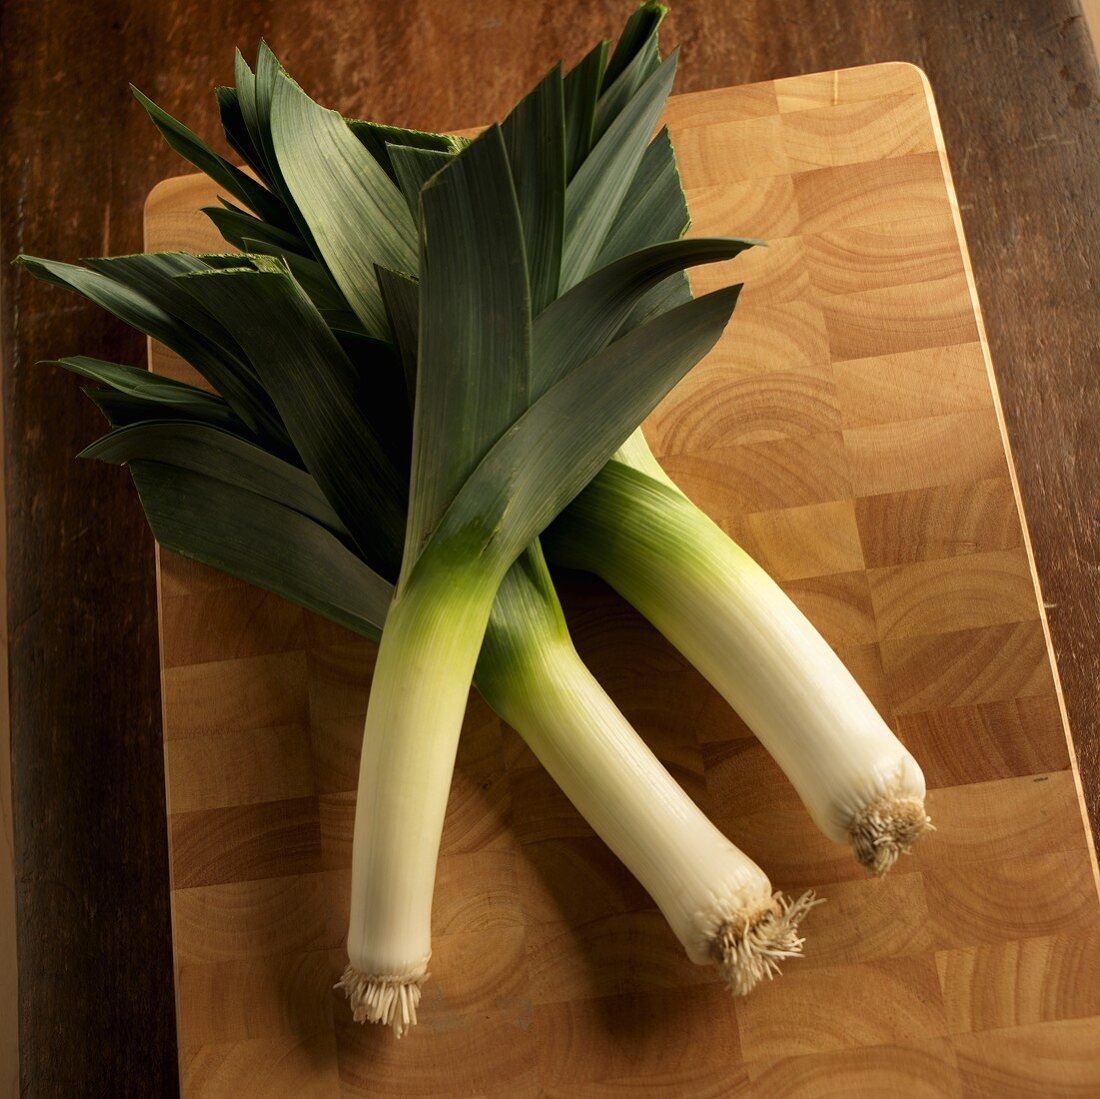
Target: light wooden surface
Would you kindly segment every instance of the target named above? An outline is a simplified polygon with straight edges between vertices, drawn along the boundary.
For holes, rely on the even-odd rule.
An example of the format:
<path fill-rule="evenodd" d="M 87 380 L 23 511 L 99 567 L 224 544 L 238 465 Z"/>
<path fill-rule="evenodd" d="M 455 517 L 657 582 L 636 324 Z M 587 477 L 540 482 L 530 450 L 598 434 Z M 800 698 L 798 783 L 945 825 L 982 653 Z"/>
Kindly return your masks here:
<path fill-rule="evenodd" d="M 546 1095 L 800 1096 L 837 1095 L 1093 1096 L 1100 1091 L 1100 941 L 1095 864 L 1080 799 L 939 130 L 917 69 L 882 65 L 678 97 L 667 111 L 697 231 L 766 237 L 771 245 L 695 277 L 697 291 L 740 277 L 746 286 L 727 336 L 649 421 L 647 432 L 670 474 L 769 569 L 831 641 L 925 767 L 937 832 L 885 881 L 867 880 L 846 851 L 819 837 L 780 772 L 723 703 L 655 633 L 595 582 L 571 581 L 564 592 L 578 647 L 630 718 L 707 812 L 787 890 L 813 885 L 829 900 L 806 921 L 806 958 L 736 1004 L 707 971 L 691 965 L 646 896 L 572 810 L 517 738 L 472 697 L 440 856 L 432 970 L 420 1026 L 404 1041 L 355 1025 L 331 985 L 340 971 L 358 744 L 373 646 L 275 598 L 168 554 L 160 555 L 161 647 L 181 1082 L 185 1096 Z M 221 247 L 195 209 L 212 191 L 190 176 L 159 185 L 146 208 L 149 249 Z M 179 360 L 154 347 L 154 368 L 181 374 Z"/>

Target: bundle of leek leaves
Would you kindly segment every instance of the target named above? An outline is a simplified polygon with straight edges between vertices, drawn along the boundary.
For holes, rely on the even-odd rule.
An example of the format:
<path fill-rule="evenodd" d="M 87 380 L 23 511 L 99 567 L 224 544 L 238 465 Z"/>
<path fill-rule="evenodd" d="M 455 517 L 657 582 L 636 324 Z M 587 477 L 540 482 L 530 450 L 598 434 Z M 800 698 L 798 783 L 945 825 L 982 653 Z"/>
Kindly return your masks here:
<path fill-rule="evenodd" d="M 56 361 L 101 385 L 88 390 L 112 428 L 83 455 L 129 466 L 151 528 L 161 545 L 254 583 L 380 642 L 364 731 L 354 835 L 347 968 L 341 981 L 357 1020 L 389 1024 L 399 1037 L 413 1024 L 430 957 L 430 920 L 435 869 L 460 727 L 471 682 L 524 739 L 580 812 L 651 894 L 694 963 L 715 963 L 734 993 L 744 993 L 802 948 L 797 926 L 814 897 L 790 901 L 772 889 L 766 874 L 712 825 L 648 749 L 584 665 L 572 645 L 546 562 L 596 572 L 648 618 L 736 709 L 787 774 L 819 827 L 880 874 L 928 827 L 922 773 L 833 652 L 774 582 L 671 482 L 645 443 L 639 423 L 719 338 L 735 306 L 739 285 L 693 299 L 684 269 L 730 259 L 756 241 L 686 237 L 688 213 L 667 129 L 654 134 L 677 64 L 658 52 L 659 4 L 643 3 L 613 46 L 603 41 L 566 74 L 558 65 L 502 120 L 472 140 L 347 119 L 312 102 L 261 43 L 254 73 L 237 52 L 233 86 L 216 89 L 226 139 L 255 175 L 242 171 L 137 92 L 167 142 L 232 196 L 205 211 L 237 253 L 196 255 L 169 252 L 88 260 L 83 266 L 20 256 L 32 274 L 80 293 L 183 356 L 215 392 L 82 355 Z"/>

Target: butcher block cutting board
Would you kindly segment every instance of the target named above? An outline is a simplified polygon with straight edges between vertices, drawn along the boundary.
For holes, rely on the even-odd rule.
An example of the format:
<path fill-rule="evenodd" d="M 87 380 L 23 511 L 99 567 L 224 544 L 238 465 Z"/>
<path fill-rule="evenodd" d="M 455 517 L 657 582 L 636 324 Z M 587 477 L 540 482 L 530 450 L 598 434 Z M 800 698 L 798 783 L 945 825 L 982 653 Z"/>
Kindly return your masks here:
<path fill-rule="evenodd" d="M 780 771 L 718 696 L 648 625 L 596 581 L 568 576 L 562 593 L 580 652 L 666 765 L 719 826 L 792 895 L 812 886 L 827 900 L 805 920 L 805 958 L 736 1003 L 710 970 L 692 966 L 650 900 L 560 794 L 516 735 L 472 695 L 448 811 L 434 906 L 434 954 L 419 1025 L 405 1040 L 355 1022 L 333 985 L 343 967 L 354 793 L 374 646 L 275 597 L 163 551 L 159 558 L 161 651 L 176 994 L 182 1092 L 188 1098 L 375 1096 L 1095 1096 L 1100 1094 L 1100 932 L 1095 863 L 965 245 L 933 102 L 921 72 L 905 64 L 886 64 L 675 97 L 667 113 L 694 221 L 692 232 L 766 237 L 769 246 L 693 275 L 697 292 L 744 279 L 744 291 L 726 336 L 648 421 L 645 431 L 672 477 L 777 578 L 839 653 L 926 770 L 934 832 L 884 880 L 869 879 L 846 850 L 820 837 Z M 157 185 L 146 204 L 147 249 L 225 250 L 198 208 L 216 192 L 193 175 Z M 191 378 L 181 360 L 154 345 L 153 369 Z"/>

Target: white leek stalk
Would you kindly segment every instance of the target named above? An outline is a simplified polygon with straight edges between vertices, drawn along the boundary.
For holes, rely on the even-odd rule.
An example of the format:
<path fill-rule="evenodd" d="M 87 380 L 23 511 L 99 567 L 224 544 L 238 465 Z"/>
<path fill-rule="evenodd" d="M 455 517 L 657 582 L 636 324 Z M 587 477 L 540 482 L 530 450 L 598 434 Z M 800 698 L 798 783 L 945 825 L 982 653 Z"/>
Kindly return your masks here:
<path fill-rule="evenodd" d="M 340 983 L 350 1001 L 355 1020 L 389 1024 L 399 1038 L 414 1023 L 431 952 L 430 922 L 437 860 L 459 736 L 471 681 L 496 585 L 426 568 L 405 585 L 390 605 L 376 663 L 364 729 L 353 840 L 351 906 L 347 948 L 349 963 Z"/>
<path fill-rule="evenodd" d="M 652 896 L 694 964 L 716 964 L 734 995 L 747 993 L 760 979 L 777 974 L 779 960 L 800 954 L 803 940 L 796 934 L 799 920 L 814 902 L 811 892 L 792 903 L 773 890 L 764 871 L 734 846 L 705 816 L 652 753 L 585 666 L 571 643 L 559 606 L 547 579 L 543 588 L 537 570 L 516 567 L 506 578 L 490 623 L 476 677 L 477 687 L 498 713 L 516 729 L 575 807 Z"/>
<path fill-rule="evenodd" d="M 348 964 L 340 984 L 351 1002 L 354 1018 L 390 1026 L 399 1038 L 414 1024 L 431 954 L 430 921 L 436 864 L 467 688 L 476 658 L 476 685 L 491 706 L 517 730 L 583 816 L 654 898 L 693 963 L 716 964 L 734 994 L 746 994 L 757 982 L 778 972 L 778 962 L 801 953 L 798 922 L 815 901 L 809 892 L 794 903 L 772 889 L 766 874 L 714 827 L 650 751 L 584 665 L 571 641 L 538 546 L 528 549 L 502 582 L 489 614 L 486 584 L 463 585 L 452 578 L 409 584 L 391 604 L 377 660 L 365 728 L 354 836 Z"/>
<path fill-rule="evenodd" d="M 809 892 L 793 904 L 772 889 L 766 874 L 714 827 L 650 751 L 584 665 L 572 644 L 540 552 L 533 546 L 506 575 L 489 615 L 485 584 L 464 585 L 453 578 L 408 584 L 391 604 L 377 660 L 365 727 L 354 835 L 348 965 L 340 982 L 357 1020 L 388 1024 L 399 1038 L 414 1024 L 431 954 L 430 921 L 436 864 L 467 688 L 480 644 L 475 683 L 490 705 L 520 733 L 575 806 L 654 898 L 693 963 L 716 964 L 733 993 L 743 994 L 778 971 L 778 962 L 802 952 L 797 923 L 815 900 Z"/>
<path fill-rule="evenodd" d="M 554 562 L 598 573 L 666 636 L 737 711 L 790 779 L 819 828 L 832 840 L 851 844 L 858 860 L 873 873 L 884 874 L 931 824 L 924 810 L 925 783 L 920 767 L 875 709 L 843 663 L 778 585 L 668 479 L 637 434 L 620 454 L 626 461 L 611 460 L 546 536 L 547 553 Z"/>

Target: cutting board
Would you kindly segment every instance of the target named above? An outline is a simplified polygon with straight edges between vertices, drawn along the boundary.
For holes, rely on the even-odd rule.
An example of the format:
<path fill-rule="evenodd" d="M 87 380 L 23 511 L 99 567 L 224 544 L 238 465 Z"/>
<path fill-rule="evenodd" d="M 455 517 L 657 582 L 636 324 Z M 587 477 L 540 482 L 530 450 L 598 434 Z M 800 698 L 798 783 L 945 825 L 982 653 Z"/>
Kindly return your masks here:
<path fill-rule="evenodd" d="M 742 279 L 746 287 L 725 338 L 649 419 L 645 431 L 672 477 L 775 576 L 839 653 L 926 770 L 936 831 L 885 880 L 869 880 L 846 850 L 820 837 L 783 776 L 726 705 L 653 630 L 598 582 L 570 576 L 562 589 L 580 652 L 655 751 L 707 813 L 789 893 L 813 886 L 827 901 L 805 920 L 806 958 L 786 964 L 784 975 L 735 1003 L 710 970 L 692 966 L 649 899 L 559 793 L 518 737 L 472 696 L 448 810 L 434 908 L 434 956 L 419 1025 L 406 1040 L 355 1024 L 333 984 L 342 968 L 357 760 L 374 646 L 279 599 L 163 551 L 159 557 L 160 629 L 178 1037 L 184 1097 L 730 1095 L 1083 1096 L 1100 1094 L 1100 934 L 1095 861 L 957 207 L 930 90 L 917 68 L 890 63 L 677 97 L 667 112 L 697 232 L 765 237 L 770 245 L 693 276 L 697 292 Z M 223 249 L 197 208 L 215 193 L 200 176 L 157 185 L 146 206 L 147 248 Z M 153 369 L 189 378 L 181 361 L 154 345 Z"/>

